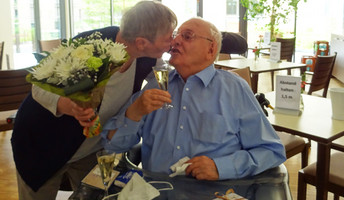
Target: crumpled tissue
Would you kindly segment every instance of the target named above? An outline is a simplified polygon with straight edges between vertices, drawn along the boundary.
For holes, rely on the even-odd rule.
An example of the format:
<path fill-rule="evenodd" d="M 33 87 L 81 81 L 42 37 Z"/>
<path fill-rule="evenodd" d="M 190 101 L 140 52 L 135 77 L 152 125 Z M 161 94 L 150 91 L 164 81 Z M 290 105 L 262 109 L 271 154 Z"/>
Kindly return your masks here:
<path fill-rule="evenodd" d="M 170 168 L 173 173 L 168 176 L 173 177 L 179 175 L 185 175 L 185 169 L 192 163 L 184 163 L 187 162 L 189 159 L 190 161 L 190 158 L 186 156 L 186 157 L 181 158 L 181 159 L 171 166 Z"/>

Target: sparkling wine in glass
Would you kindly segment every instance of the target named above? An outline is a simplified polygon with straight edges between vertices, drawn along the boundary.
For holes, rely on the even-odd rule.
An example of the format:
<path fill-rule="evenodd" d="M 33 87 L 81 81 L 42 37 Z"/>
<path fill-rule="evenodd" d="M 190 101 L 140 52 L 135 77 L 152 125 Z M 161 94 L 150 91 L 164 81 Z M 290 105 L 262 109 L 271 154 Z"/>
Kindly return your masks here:
<path fill-rule="evenodd" d="M 115 164 L 115 160 L 116 154 L 117 153 L 106 150 L 101 150 L 96 153 L 97 157 L 98 165 L 100 169 L 101 175 L 105 189 L 105 197 L 108 196 L 108 190 L 110 181 L 112 178 L 112 174 Z"/>
<path fill-rule="evenodd" d="M 157 66 L 153 67 L 153 71 L 156 79 L 160 88 L 161 89 L 165 91 L 169 90 L 168 89 L 168 85 L 169 71 L 170 70 L 169 65 L 166 64 L 166 65 Z M 168 109 L 173 108 L 173 105 L 168 103 L 165 103 L 163 106 L 163 108 Z"/>

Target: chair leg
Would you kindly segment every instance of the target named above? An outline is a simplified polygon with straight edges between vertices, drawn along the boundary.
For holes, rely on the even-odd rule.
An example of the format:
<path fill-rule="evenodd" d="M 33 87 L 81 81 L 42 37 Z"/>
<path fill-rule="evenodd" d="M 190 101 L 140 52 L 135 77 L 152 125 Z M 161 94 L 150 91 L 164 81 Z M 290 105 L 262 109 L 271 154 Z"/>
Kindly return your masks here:
<path fill-rule="evenodd" d="M 301 154 L 302 158 L 302 164 L 301 162 L 302 168 L 305 168 L 308 164 L 308 160 L 310 149 L 310 143 L 308 144 L 306 144 Z"/>
<path fill-rule="evenodd" d="M 274 91 L 274 71 L 271 71 L 271 81 L 272 87 L 272 91 Z"/>
<path fill-rule="evenodd" d="M 307 183 L 305 183 L 304 177 L 303 172 L 302 174 L 299 170 L 298 175 L 298 191 L 297 200 L 306 200 L 306 193 L 307 187 Z"/>

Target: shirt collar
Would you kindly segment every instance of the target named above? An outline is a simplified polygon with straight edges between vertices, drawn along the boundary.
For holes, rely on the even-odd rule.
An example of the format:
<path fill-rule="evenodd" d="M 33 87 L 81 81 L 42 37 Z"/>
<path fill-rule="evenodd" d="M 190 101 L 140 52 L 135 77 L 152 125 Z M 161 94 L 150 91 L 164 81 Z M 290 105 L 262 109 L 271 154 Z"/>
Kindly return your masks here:
<path fill-rule="evenodd" d="M 214 76 L 216 71 L 213 64 L 212 64 L 203 70 L 194 75 L 189 77 L 189 78 L 194 77 L 198 77 L 203 83 L 206 88 Z M 179 77 L 181 78 L 180 74 L 175 70 L 173 70 L 170 75 L 170 79 L 171 81 Z"/>

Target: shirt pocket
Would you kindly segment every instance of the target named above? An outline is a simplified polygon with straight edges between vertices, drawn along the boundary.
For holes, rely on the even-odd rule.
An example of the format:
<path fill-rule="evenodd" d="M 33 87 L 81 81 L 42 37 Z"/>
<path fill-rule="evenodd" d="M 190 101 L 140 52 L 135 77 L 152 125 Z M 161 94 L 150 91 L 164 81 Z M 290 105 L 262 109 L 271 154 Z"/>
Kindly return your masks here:
<path fill-rule="evenodd" d="M 202 142 L 209 143 L 222 143 L 225 135 L 226 133 L 226 125 L 224 117 L 222 115 L 211 113 L 201 113 L 197 118 L 195 122 L 196 125 L 192 131 L 192 134 L 195 140 L 198 140 Z"/>

